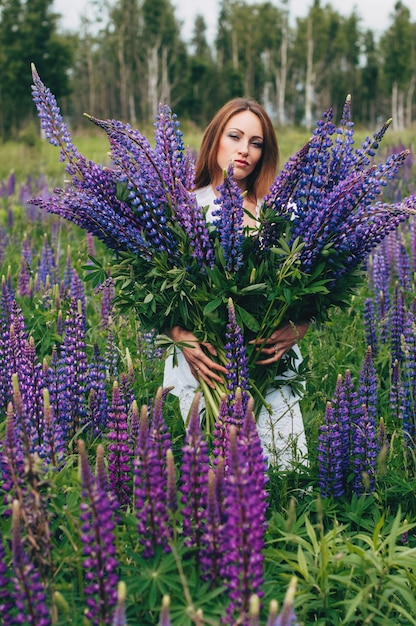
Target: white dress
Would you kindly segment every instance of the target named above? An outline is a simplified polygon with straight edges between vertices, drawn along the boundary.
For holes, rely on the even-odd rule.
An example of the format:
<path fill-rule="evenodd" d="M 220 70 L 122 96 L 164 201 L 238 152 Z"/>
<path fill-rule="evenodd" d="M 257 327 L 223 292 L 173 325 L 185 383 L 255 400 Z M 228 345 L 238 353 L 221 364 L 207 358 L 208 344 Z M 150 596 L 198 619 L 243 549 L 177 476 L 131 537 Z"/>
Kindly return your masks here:
<path fill-rule="evenodd" d="M 272 409 L 271 414 L 264 406 L 261 410 L 257 419 L 257 427 L 264 453 L 269 463 L 284 469 L 290 468 L 294 462 L 306 462 L 307 448 L 302 416 L 299 404 L 300 396 L 293 391 L 292 387 L 288 384 L 278 389 L 271 388 L 266 395 L 266 400 Z M 177 366 L 173 362 L 173 355 L 168 355 L 165 363 L 163 387 L 173 387 L 172 393 L 178 397 L 182 416 L 185 422 L 188 415 L 199 382 L 194 377 L 182 352 L 176 348 Z M 215 194 L 214 189 L 210 185 L 195 191 L 199 206 L 208 207 L 207 216 L 208 221 L 213 221 L 212 211 L 216 208 L 214 204 Z M 302 358 L 297 345 L 292 348 L 296 354 L 296 365 L 300 365 Z M 289 380 L 294 374 L 288 370 L 283 376 Z"/>

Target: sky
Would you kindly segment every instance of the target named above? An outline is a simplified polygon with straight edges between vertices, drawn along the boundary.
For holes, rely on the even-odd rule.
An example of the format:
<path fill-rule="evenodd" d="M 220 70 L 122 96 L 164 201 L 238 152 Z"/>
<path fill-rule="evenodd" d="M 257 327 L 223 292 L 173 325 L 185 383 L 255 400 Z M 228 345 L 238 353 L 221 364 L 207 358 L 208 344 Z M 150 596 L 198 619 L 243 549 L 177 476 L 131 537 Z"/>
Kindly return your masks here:
<path fill-rule="evenodd" d="M 390 17 L 393 12 L 396 0 L 362 0 L 350 3 L 345 0 L 321 0 L 321 5 L 329 4 L 342 15 L 349 16 L 355 6 L 358 14 L 362 19 L 362 27 L 370 29 L 378 35 L 385 31 L 391 23 Z M 189 41 L 192 35 L 194 21 L 197 14 L 203 15 L 207 26 L 207 37 L 210 42 L 215 35 L 217 23 L 219 2 L 215 0 L 172 0 L 172 4 L 175 8 L 176 16 L 182 23 L 182 36 L 185 41 Z M 92 2 L 88 0 L 55 0 L 54 9 L 63 16 L 61 26 L 67 30 L 77 30 L 82 15 L 93 19 Z M 289 9 L 292 22 L 297 17 L 305 17 L 313 0 L 289 0 Z M 403 4 L 410 9 L 412 21 L 416 21 L 416 2 L 412 0 L 403 0 Z M 279 0 L 273 0 L 277 6 L 281 6 Z M 255 3 L 255 0 L 248 0 L 249 3 Z"/>

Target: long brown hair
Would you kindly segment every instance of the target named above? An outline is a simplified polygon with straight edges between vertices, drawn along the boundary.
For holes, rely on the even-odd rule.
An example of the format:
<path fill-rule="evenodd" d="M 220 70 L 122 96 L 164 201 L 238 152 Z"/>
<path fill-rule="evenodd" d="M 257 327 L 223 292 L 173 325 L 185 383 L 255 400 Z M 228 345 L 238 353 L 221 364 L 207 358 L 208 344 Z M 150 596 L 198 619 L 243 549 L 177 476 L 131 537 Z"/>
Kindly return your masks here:
<path fill-rule="evenodd" d="M 266 196 L 277 173 L 279 153 L 276 134 L 272 123 L 264 108 L 255 99 L 244 97 L 231 99 L 218 111 L 205 130 L 197 158 L 195 180 L 195 188 L 199 189 L 210 184 L 221 176 L 220 169 L 217 162 L 217 156 L 220 139 L 227 124 L 232 117 L 238 113 L 248 110 L 255 114 L 259 119 L 262 127 L 263 135 L 263 145 L 261 157 L 255 169 L 247 179 L 247 190 L 256 200 Z"/>

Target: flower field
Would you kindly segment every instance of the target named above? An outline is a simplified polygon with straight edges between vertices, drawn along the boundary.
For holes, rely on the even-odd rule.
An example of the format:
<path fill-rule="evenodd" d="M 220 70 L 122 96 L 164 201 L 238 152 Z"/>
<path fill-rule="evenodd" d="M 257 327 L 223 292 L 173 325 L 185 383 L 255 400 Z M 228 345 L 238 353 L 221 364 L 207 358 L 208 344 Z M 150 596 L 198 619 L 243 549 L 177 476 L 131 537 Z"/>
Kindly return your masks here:
<path fill-rule="evenodd" d="M 0 265 L 2 277 L 0 308 L 0 530 L 0 605 L 3 624 L 126 624 L 135 625 L 240 624 L 261 625 L 416 624 L 416 321 L 416 217 L 409 217 L 373 251 L 367 263 L 365 283 L 345 310 L 333 309 L 327 322 L 313 325 L 300 346 L 305 358 L 306 393 L 302 403 L 309 450 L 309 463 L 284 471 L 265 467 L 250 407 L 241 409 L 241 430 L 230 425 L 228 436 L 220 419 L 211 438 L 200 429 L 197 398 L 186 434 L 175 399 L 161 388 L 164 352 L 154 333 L 142 331 L 133 314 L 122 313 L 113 306 L 114 286 L 112 280 L 93 287 L 94 258 L 105 267 L 109 254 L 103 244 L 71 224 L 27 202 L 34 197 L 50 198 L 51 186 L 44 178 L 16 181 L 12 175 L 0 184 Z M 415 175 L 410 157 L 400 178 L 387 190 L 392 203 L 414 191 Z"/>

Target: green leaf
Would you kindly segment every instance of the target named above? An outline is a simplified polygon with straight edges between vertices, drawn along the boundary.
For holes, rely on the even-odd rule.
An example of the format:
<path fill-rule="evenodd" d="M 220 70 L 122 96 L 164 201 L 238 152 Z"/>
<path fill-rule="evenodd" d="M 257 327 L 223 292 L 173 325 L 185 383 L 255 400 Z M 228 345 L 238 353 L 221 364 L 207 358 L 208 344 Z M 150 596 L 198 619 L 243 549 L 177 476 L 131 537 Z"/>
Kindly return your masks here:
<path fill-rule="evenodd" d="M 245 309 L 239 305 L 235 303 L 235 309 L 237 322 L 242 329 L 247 328 L 251 331 L 257 333 L 260 329 L 260 325 L 254 316 Z"/>
<path fill-rule="evenodd" d="M 203 315 L 208 315 L 214 311 L 223 303 L 223 299 L 221 298 L 216 298 L 206 304 L 203 310 Z"/>

